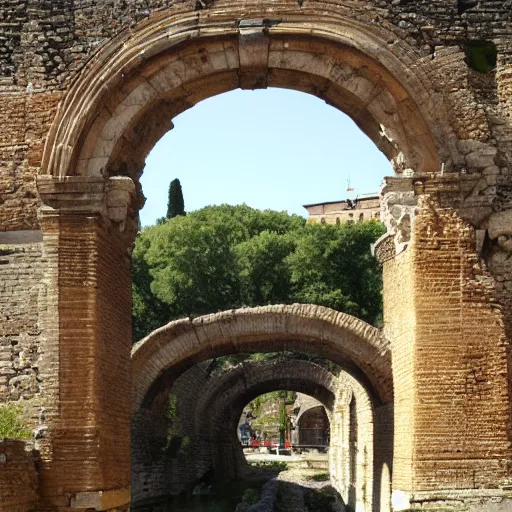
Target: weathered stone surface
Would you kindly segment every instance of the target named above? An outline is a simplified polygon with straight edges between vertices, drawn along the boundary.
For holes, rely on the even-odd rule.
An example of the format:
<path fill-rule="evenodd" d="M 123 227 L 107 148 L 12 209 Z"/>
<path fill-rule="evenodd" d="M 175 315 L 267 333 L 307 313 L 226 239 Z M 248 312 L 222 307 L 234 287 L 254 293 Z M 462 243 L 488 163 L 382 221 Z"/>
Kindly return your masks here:
<path fill-rule="evenodd" d="M 36 441 L 42 455 L 42 493 L 46 508 L 69 506 L 69 495 L 129 486 L 129 397 L 130 281 L 127 257 L 137 225 L 137 211 L 144 202 L 139 180 L 147 153 L 172 124 L 172 118 L 205 98 L 243 86 L 287 87 L 314 94 L 348 114 L 385 154 L 403 180 L 389 193 L 396 196 L 383 211 L 395 251 L 387 240 L 385 249 L 385 331 L 392 348 L 374 348 L 393 360 L 392 375 L 381 380 L 381 361 L 364 342 L 358 349 L 331 341 L 325 345 L 328 357 L 348 357 L 363 374 L 376 376 L 382 397 L 394 397 L 396 428 L 392 488 L 410 504 L 444 504 L 499 503 L 499 489 L 512 485 L 509 435 L 511 412 L 510 382 L 512 322 L 511 240 L 507 221 L 512 205 L 512 1 L 479 2 L 374 0 L 283 2 L 129 0 L 122 2 L 0 0 L 2 27 L 0 38 L 0 229 L 6 231 L 43 231 L 43 241 L 5 242 L 0 289 L 0 391 L 3 399 L 25 401 L 27 421 L 42 436 Z M 208 343 L 222 331 L 232 333 L 233 313 L 225 313 L 222 324 L 194 325 L 195 336 L 182 337 L 190 346 L 175 346 L 176 354 L 192 350 L 206 356 Z M 468 67 L 464 49 L 476 41 L 493 41 L 497 49 L 496 66 L 484 75 Z M 316 311 L 310 338 L 295 342 L 304 350 L 324 335 L 325 312 Z M 263 20 L 253 53 L 246 37 L 247 20 Z M 110 177 L 131 178 L 135 190 L 116 190 L 108 197 Z M 284 313 L 268 325 L 269 332 L 285 332 Z M 447 496 L 453 489 L 469 491 L 457 498 Z M 237 352 L 238 337 L 224 346 Z M 236 325 L 251 324 L 238 313 Z M 264 340 L 253 338 L 254 347 L 265 347 Z M 188 320 L 173 327 L 191 329 Z M 142 387 L 150 389 L 152 373 Z M 79 464 L 70 454 L 81 453 Z"/>
<path fill-rule="evenodd" d="M 36 457 L 31 451 L 25 449 L 25 442 L 18 440 L 12 440 L 6 439 L 0 441 L 0 510 L 7 512 L 26 512 L 37 507 L 38 501 L 38 477 L 36 469 Z"/>

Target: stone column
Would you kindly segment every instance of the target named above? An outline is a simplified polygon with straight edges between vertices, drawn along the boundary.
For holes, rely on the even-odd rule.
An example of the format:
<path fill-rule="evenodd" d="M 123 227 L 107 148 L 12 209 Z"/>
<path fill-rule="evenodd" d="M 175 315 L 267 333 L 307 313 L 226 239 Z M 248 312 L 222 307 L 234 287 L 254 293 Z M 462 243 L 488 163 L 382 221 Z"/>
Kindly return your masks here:
<path fill-rule="evenodd" d="M 49 257 L 47 276 L 53 307 L 48 309 L 45 334 L 49 345 L 58 348 L 48 356 L 47 366 L 54 368 L 55 392 L 48 425 L 41 475 L 41 509 L 78 509 L 109 510 L 126 506 L 130 500 L 130 437 L 131 389 L 130 366 L 131 331 L 131 283 L 129 250 L 133 241 L 133 226 L 130 221 L 129 212 L 135 189 L 130 178 L 97 179 L 72 177 L 64 179 L 43 178 L 38 181 L 38 189 L 44 205 L 41 209 L 41 223 Z"/>
<path fill-rule="evenodd" d="M 477 255 L 475 230 L 459 217 L 458 208 L 474 186 L 473 177 L 455 176 L 390 179 L 383 192 L 384 215 L 389 233 L 376 244 L 376 253 L 384 264 L 384 306 L 385 332 L 392 345 L 394 388 L 395 436 L 393 475 L 393 510 L 421 508 L 427 503 L 431 506 L 437 501 L 445 507 L 463 503 L 467 510 L 487 510 L 484 504 L 493 501 L 510 507 L 511 463 L 509 432 L 510 392 L 508 377 L 507 356 L 509 341 L 505 334 L 502 311 L 497 302 L 495 282 Z"/>

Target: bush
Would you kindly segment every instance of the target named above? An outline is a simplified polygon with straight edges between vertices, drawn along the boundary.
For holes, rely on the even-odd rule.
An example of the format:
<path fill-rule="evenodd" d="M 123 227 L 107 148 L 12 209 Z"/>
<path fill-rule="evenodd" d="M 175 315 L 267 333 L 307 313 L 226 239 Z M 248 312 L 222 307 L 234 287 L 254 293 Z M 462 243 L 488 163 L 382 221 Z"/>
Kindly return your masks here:
<path fill-rule="evenodd" d="M 329 473 L 319 473 L 307 477 L 308 480 L 316 481 L 319 482 L 324 481 L 328 481 L 330 480 Z"/>
<path fill-rule="evenodd" d="M 242 501 L 245 503 L 252 505 L 256 504 L 260 499 L 260 493 L 257 489 L 253 488 L 250 488 L 245 490 L 242 496 Z"/>
<path fill-rule="evenodd" d="M 286 462 L 276 461 L 260 461 L 254 462 L 252 461 L 248 463 L 253 467 L 269 469 L 275 471 L 285 471 L 289 468 L 288 467 Z"/>
<path fill-rule="evenodd" d="M 0 405 L 0 439 L 6 438 L 21 439 L 31 438 L 31 432 L 26 427 L 20 418 L 23 410 L 22 406 L 18 404 L 10 403 L 12 404 Z"/>

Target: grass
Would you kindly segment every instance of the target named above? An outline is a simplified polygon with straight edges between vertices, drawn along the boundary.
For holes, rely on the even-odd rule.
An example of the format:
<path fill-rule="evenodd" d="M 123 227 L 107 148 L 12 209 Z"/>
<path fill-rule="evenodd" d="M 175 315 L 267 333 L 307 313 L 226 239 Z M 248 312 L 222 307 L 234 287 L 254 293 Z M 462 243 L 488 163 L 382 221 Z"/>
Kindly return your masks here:
<path fill-rule="evenodd" d="M 288 466 L 286 462 L 278 461 L 258 461 L 256 462 L 249 462 L 250 465 L 254 467 L 269 469 L 277 471 L 284 471 L 288 469 Z"/>
<path fill-rule="evenodd" d="M 329 481 L 330 479 L 329 473 L 319 473 L 317 474 L 311 475 L 306 478 L 309 480 L 316 481 L 318 482 Z"/>

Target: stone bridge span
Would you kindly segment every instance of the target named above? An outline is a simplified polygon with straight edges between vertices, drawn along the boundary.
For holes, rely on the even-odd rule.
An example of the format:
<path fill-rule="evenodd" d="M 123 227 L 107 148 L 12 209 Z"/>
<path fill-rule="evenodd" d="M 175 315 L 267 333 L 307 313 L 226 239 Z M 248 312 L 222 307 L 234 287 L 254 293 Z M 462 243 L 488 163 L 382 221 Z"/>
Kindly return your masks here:
<path fill-rule="evenodd" d="M 136 410 L 143 404 L 151 401 L 156 384 L 161 379 L 172 381 L 172 377 L 177 376 L 176 367 L 180 372 L 192 363 L 228 354 L 262 352 L 298 351 L 326 358 L 353 371 L 368 383 L 375 395 L 383 402 L 391 402 L 393 394 L 392 387 L 391 356 L 389 343 L 378 329 L 352 316 L 319 306 L 300 304 L 237 309 L 201 317 L 175 321 L 155 331 L 135 345 L 132 351 L 133 406 Z"/>
<path fill-rule="evenodd" d="M 171 387 L 164 387 L 150 409 L 143 407 L 135 412 L 132 421 L 132 497 L 135 503 L 145 499 L 160 497 L 170 493 L 177 493 L 192 486 L 206 474 L 212 471 L 215 478 L 222 480 L 250 475 L 237 434 L 237 426 L 244 406 L 262 393 L 282 389 L 305 393 L 318 399 L 328 410 L 333 436 L 331 440 L 330 459 L 332 483 L 340 492 L 348 504 L 369 512 L 390 510 L 381 507 L 381 494 L 390 503 L 390 481 L 382 488 L 382 465 L 392 468 L 393 423 L 392 404 L 383 405 L 349 373 L 334 366 L 331 371 L 316 363 L 298 359 L 289 354 L 265 362 L 247 361 L 219 373 L 210 371 L 210 364 L 196 364 L 177 378 Z M 166 458 L 161 452 L 148 449 L 159 442 L 162 447 L 165 443 L 166 427 L 163 408 L 171 394 L 176 400 L 181 435 L 187 437 L 187 445 L 193 448 L 182 457 Z M 349 452 L 349 440 L 355 421 L 357 431 L 358 451 Z M 351 475 L 349 462 L 352 458 L 358 475 Z"/>
<path fill-rule="evenodd" d="M 163 389 L 160 403 L 153 402 L 151 410 L 144 407 L 133 412 L 132 429 L 132 497 L 135 502 L 141 499 L 179 492 L 198 481 L 202 476 L 213 471 L 216 479 L 223 480 L 246 475 L 249 470 L 237 436 L 237 426 L 244 406 L 262 393 L 282 389 L 298 391 L 315 396 L 332 411 L 334 405 L 337 377 L 318 365 L 311 362 L 280 358 L 265 362 L 244 362 L 229 370 L 210 372 L 208 362 L 195 365 L 178 377 L 171 387 Z M 164 460 L 147 449 L 150 439 L 165 438 L 166 424 L 162 425 L 162 420 L 165 416 L 162 409 L 171 394 L 176 399 L 180 433 L 189 437 L 193 450 L 187 460 Z"/>

